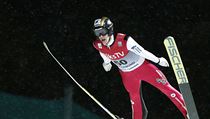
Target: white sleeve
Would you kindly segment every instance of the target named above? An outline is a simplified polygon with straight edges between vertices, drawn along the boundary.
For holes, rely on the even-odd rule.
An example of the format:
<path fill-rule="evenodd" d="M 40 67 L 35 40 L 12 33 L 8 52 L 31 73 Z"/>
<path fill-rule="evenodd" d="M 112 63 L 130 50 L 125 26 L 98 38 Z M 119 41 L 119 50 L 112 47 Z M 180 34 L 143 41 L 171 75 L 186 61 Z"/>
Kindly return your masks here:
<path fill-rule="evenodd" d="M 108 58 L 107 57 L 104 53 L 100 52 L 99 53 L 103 59 L 105 64 L 107 64 L 111 62 L 112 61 Z"/>
<path fill-rule="evenodd" d="M 127 49 L 142 57 L 143 57 L 155 63 L 158 63 L 159 62 L 159 58 L 157 57 L 153 54 L 146 50 L 135 41 L 132 37 L 128 37 L 127 44 Z"/>

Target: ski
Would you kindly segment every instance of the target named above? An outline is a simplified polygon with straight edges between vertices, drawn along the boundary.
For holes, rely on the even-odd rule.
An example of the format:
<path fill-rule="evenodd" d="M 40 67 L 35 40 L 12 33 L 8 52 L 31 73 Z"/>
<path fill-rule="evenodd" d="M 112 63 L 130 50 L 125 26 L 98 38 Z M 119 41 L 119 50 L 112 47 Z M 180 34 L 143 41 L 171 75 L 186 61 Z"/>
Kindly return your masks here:
<path fill-rule="evenodd" d="M 172 66 L 176 79 L 177 80 L 180 91 L 182 94 L 184 99 L 188 114 L 189 117 L 187 118 L 192 119 L 199 119 L 199 118 L 195 104 L 192 93 L 190 87 L 186 72 L 182 61 L 177 47 L 174 38 L 172 36 L 168 36 L 168 37 L 164 39 L 164 44 L 166 49 Z"/>
<path fill-rule="evenodd" d="M 108 114 L 114 119 L 124 119 L 119 117 L 120 116 L 115 115 L 112 113 L 106 108 L 92 95 L 82 86 L 77 82 L 74 78 L 64 67 L 57 59 L 52 53 L 49 49 L 46 43 L 44 41 L 43 44 L 45 48 L 52 57 L 59 65 L 66 73 L 77 85 L 77 86 L 83 90 L 91 99 L 95 102 L 106 112 L 108 113 L 106 114 Z"/>

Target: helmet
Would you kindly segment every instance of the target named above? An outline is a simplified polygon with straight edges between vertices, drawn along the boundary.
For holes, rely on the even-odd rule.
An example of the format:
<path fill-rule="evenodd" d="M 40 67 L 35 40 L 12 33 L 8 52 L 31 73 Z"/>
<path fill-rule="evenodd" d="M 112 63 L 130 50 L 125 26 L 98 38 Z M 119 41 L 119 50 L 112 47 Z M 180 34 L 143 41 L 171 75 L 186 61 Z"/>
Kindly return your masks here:
<path fill-rule="evenodd" d="M 93 30 L 96 36 L 99 37 L 100 35 L 104 35 L 108 34 L 110 37 L 113 33 L 113 24 L 110 20 L 110 19 L 106 17 L 101 17 L 103 18 L 96 19 L 94 22 L 94 29 Z"/>

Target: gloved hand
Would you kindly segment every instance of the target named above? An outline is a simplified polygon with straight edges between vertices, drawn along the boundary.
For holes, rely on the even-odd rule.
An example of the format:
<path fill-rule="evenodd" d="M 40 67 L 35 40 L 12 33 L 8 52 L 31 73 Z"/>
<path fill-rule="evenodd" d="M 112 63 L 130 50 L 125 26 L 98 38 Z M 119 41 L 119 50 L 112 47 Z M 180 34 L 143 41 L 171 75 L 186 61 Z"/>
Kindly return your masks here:
<path fill-rule="evenodd" d="M 168 62 L 165 58 L 161 57 L 160 56 L 158 64 L 161 66 L 165 67 L 169 67 L 169 63 Z"/>
<path fill-rule="evenodd" d="M 103 63 L 103 67 L 106 72 L 110 71 L 112 67 L 112 64 L 110 63 Z"/>

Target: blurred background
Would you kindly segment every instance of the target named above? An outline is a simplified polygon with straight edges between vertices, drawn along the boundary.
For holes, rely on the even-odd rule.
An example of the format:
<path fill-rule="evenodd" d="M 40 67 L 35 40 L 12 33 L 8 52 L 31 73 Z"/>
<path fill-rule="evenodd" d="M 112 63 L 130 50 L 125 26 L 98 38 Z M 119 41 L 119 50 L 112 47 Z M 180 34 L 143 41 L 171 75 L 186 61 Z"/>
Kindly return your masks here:
<path fill-rule="evenodd" d="M 169 60 L 163 44 L 163 39 L 171 34 L 175 39 L 188 76 L 191 88 L 200 118 L 205 119 L 210 117 L 209 108 L 210 110 L 210 95 L 209 90 L 210 82 L 208 74 L 210 70 L 209 49 L 210 27 L 209 4 L 203 1 L 189 0 L 178 0 L 174 1 L 164 0 L 159 1 L 151 0 L 120 0 L 116 1 L 106 0 L 89 1 L 85 0 L 2 0 L 0 6 L 0 105 L 0 119 L 100 119 L 111 119 L 108 114 L 104 111 L 79 88 L 67 75 L 52 58 L 43 46 L 42 42 L 45 41 L 52 52 L 66 69 L 71 73 L 73 77 L 103 104 L 107 108 L 112 112 L 126 119 L 131 119 L 131 108 L 128 95 L 122 84 L 120 76 L 115 66 L 110 72 L 106 73 L 101 65 L 103 61 L 97 51 L 93 48 L 92 43 L 95 37 L 92 31 L 93 21 L 97 18 L 104 16 L 109 17 L 114 24 L 114 31 L 128 34 L 133 37 L 136 41 L 146 49 L 158 56 L 162 56 Z M 169 99 L 149 84 L 143 82 L 143 94 L 145 102 L 149 111 L 148 119 L 183 119 L 182 115 Z M 173 73 L 172 67 L 168 68 L 159 67 L 165 74 L 171 84 L 178 90 L 177 82 Z"/>

